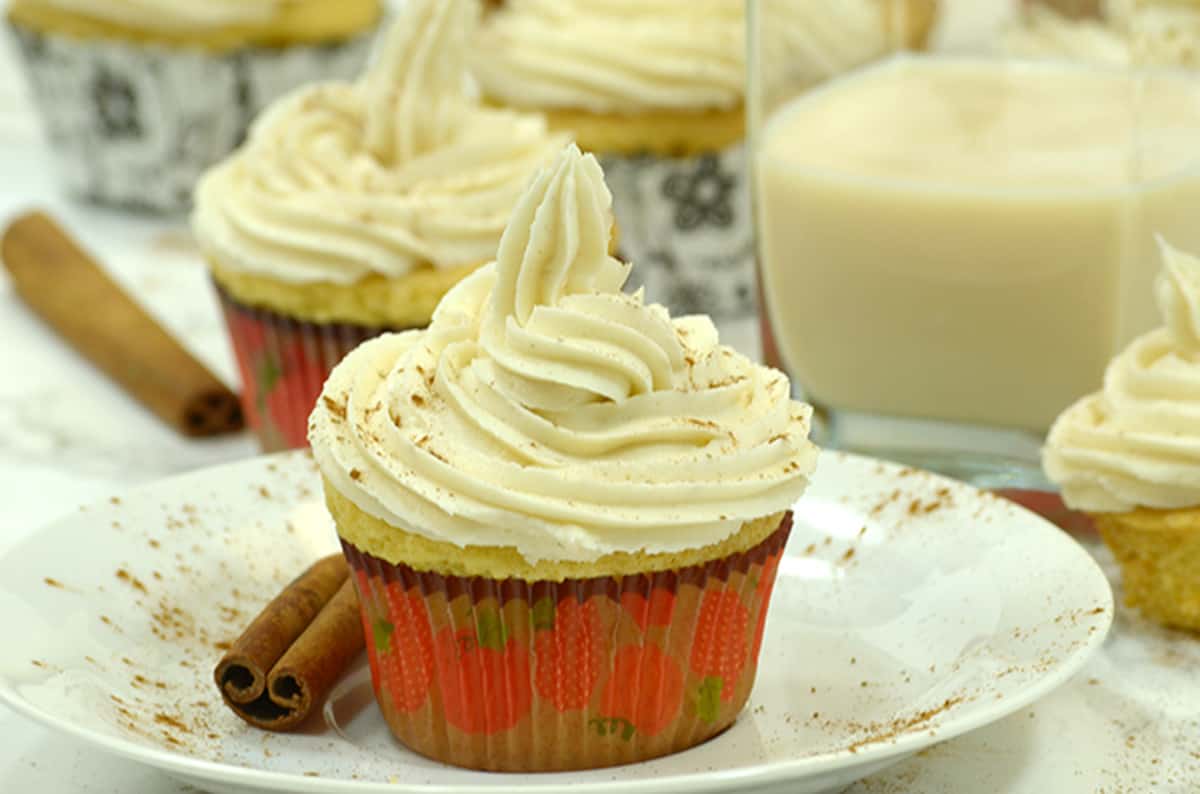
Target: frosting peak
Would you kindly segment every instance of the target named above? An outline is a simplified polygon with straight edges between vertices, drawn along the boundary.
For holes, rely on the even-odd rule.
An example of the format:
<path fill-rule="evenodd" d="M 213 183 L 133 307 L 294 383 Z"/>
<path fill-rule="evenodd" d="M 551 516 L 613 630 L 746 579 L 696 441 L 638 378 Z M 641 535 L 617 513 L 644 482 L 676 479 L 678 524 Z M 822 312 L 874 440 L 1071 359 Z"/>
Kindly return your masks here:
<path fill-rule="evenodd" d="M 673 386 L 673 369 L 682 365 L 682 351 L 665 312 L 644 305 L 641 295 L 631 296 L 620 292 L 630 269 L 609 255 L 612 225 L 611 197 L 596 159 L 584 157 L 573 143 L 562 152 L 553 166 L 538 175 L 522 199 L 500 243 L 495 280 L 479 339 L 485 352 L 510 372 L 535 380 L 552 376 L 561 393 L 571 393 L 576 402 L 599 398 L 621 401 L 634 395 Z"/>
<path fill-rule="evenodd" d="M 621 290 L 630 269 L 608 254 L 612 202 L 597 161 L 571 144 L 529 184 L 502 239 L 497 260 L 461 282 L 444 298 L 428 331 L 383 336 L 359 347 L 332 373 L 310 422 L 310 440 L 324 476 L 364 511 L 408 531 L 455 545 L 511 546 L 532 563 L 543 559 L 589 561 L 612 552 L 668 552 L 720 542 L 748 521 L 787 509 L 799 497 L 815 464 L 816 449 L 807 439 L 811 409 L 791 400 L 787 378 L 719 345 L 715 327 L 702 316 L 672 320 L 664 308 Z"/>
<path fill-rule="evenodd" d="M 362 81 L 366 99 L 364 140 L 368 150 L 382 163 L 404 162 L 434 149 L 453 137 L 470 107 L 463 93 L 468 37 L 474 29 L 479 10 L 478 0 L 410 0 L 404 13 L 410 21 L 385 41 L 379 59 Z"/>
<path fill-rule="evenodd" d="M 618 292 L 628 270 L 608 254 L 612 232 L 611 197 L 595 158 L 584 158 L 576 145 L 570 144 L 558 157 L 552 167 L 538 174 L 519 202 L 500 242 L 497 260 L 497 282 L 488 307 L 494 322 L 512 316 L 522 327 L 528 322 L 536 305 L 554 306 L 566 295 L 594 289 L 606 293 Z"/>
<path fill-rule="evenodd" d="M 1165 265 L 1156 283 L 1156 295 L 1161 314 L 1177 355 L 1195 360 L 1200 352 L 1200 259 L 1177 250 L 1160 240 L 1160 245 Z"/>
<path fill-rule="evenodd" d="M 1044 453 L 1044 466 L 1049 477 L 1060 485 L 1068 506 L 1094 512 L 1124 512 L 1140 507 L 1171 509 L 1200 505 L 1200 259 L 1160 242 L 1164 265 L 1155 287 L 1165 327 L 1141 336 L 1109 364 L 1102 391 L 1084 398 L 1065 411 L 1052 427 Z"/>

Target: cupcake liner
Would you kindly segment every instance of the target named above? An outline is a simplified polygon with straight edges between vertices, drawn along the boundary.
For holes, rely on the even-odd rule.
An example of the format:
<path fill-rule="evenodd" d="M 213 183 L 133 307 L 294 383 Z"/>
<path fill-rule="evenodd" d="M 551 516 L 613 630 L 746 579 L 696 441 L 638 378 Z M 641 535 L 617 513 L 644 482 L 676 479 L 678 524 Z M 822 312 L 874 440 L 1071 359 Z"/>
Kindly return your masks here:
<path fill-rule="evenodd" d="M 686 749 L 726 729 L 745 705 L 753 685 L 768 605 L 791 522 L 789 513 L 775 532 L 752 549 L 700 565 L 651 574 L 535 582 L 456 577 L 389 564 L 343 541 L 343 548 L 358 586 L 375 695 L 392 733 L 412 751 L 445 763 L 490 771 L 544 771 L 595 768 L 639 761 Z"/>
<path fill-rule="evenodd" d="M 244 138 L 254 117 L 275 98 L 315 79 L 353 79 L 367 60 L 373 33 L 334 44 L 295 45 L 281 49 L 243 48 L 220 55 L 199 50 L 98 39 L 83 40 L 31 30 L 9 22 L 22 58 L 63 183 L 72 194 L 101 203 L 157 212 L 177 212 L 190 207 L 192 189 L 204 171 L 234 150 Z"/>
<path fill-rule="evenodd" d="M 614 211 L 620 232 L 618 253 L 623 260 L 637 262 L 629 284 L 646 287 L 649 300 L 664 304 L 673 315 L 708 314 L 718 321 L 752 320 L 756 312 L 756 279 L 754 267 L 754 229 L 750 205 L 745 148 L 740 144 L 721 151 L 688 157 L 670 157 L 647 154 L 629 156 L 605 155 L 600 157 L 613 198 Z"/>
<path fill-rule="evenodd" d="M 242 383 L 241 400 L 247 423 L 258 437 L 263 448 L 267 452 L 306 447 L 308 418 L 330 372 L 343 357 L 365 340 L 395 329 L 344 323 L 323 324 L 308 322 L 240 303 L 217 285 Z"/>

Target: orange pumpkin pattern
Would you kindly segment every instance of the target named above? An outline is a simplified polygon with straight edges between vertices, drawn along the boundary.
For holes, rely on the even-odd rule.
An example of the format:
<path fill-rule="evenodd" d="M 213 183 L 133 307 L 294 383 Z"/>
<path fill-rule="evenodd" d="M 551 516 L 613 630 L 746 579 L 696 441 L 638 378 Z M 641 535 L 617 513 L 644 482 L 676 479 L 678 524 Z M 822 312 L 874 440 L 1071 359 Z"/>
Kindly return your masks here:
<path fill-rule="evenodd" d="M 495 737 L 513 730 L 528 731 L 528 719 L 555 720 L 591 741 L 638 743 L 686 725 L 710 725 L 709 732 L 728 724 L 749 695 L 780 558 L 791 526 L 790 515 L 776 532 L 754 549 L 702 566 L 654 575 L 534 583 L 449 577 L 388 564 L 344 543 L 362 597 L 364 625 L 375 691 L 397 737 L 431 735 L 425 727 L 406 734 L 404 719 L 425 726 L 442 721 L 447 727 L 432 735 Z M 488 739 L 488 747 L 508 746 L 504 742 Z"/>

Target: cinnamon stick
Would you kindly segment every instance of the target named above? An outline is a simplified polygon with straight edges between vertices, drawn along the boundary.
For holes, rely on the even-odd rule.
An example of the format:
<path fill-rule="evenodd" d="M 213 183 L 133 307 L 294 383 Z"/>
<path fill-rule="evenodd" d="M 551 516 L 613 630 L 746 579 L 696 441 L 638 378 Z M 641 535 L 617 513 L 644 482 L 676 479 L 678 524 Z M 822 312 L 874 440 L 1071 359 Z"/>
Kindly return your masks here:
<path fill-rule="evenodd" d="M 40 212 L 33 212 L 14 219 L 2 236 L 0 252 L 18 293 L 28 305 L 78 351 L 155 414 L 183 434 L 195 437 L 216 435 L 242 429 L 243 420 L 238 397 L 201 364 L 132 299 L 51 218 Z"/>
<path fill-rule="evenodd" d="M 343 556 L 335 554 L 316 563 L 278 595 L 250 625 L 216 667 L 214 678 L 224 700 L 245 722 L 268 731 L 288 731 L 301 725 L 315 708 L 319 707 L 342 673 L 365 646 L 357 595 Z"/>

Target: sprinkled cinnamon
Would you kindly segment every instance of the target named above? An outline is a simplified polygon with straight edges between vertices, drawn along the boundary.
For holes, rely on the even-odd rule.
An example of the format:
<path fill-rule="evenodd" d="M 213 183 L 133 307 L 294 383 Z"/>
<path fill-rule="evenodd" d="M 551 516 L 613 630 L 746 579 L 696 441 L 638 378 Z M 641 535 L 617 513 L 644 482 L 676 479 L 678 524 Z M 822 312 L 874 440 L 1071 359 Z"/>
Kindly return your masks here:
<path fill-rule="evenodd" d="M 926 725 L 939 715 L 944 713 L 965 700 L 961 695 L 946 699 L 939 705 L 908 716 L 898 718 L 886 724 L 873 724 L 866 726 L 869 730 L 869 735 L 857 741 L 848 748 L 851 752 L 855 752 L 867 745 L 890 740 Z"/>
<path fill-rule="evenodd" d="M 116 577 L 120 580 L 128 584 L 134 589 L 144 594 L 148 592 L 144 584 L 136 577 L 131 574 L 125 569 L 121 568 L 116 571 Z"/>
<path fill-rule="evenodd" d="M 184 733 L 191 733 L 190 727 L 177 718 L 167 714 L 160 712 L 154 715 L 154 721 L 159 724 L 165 725 Z"/>

